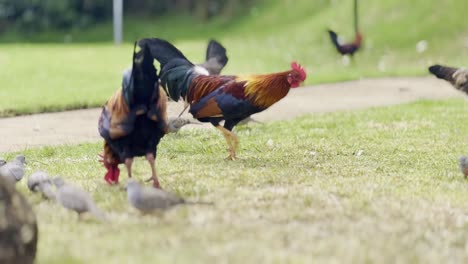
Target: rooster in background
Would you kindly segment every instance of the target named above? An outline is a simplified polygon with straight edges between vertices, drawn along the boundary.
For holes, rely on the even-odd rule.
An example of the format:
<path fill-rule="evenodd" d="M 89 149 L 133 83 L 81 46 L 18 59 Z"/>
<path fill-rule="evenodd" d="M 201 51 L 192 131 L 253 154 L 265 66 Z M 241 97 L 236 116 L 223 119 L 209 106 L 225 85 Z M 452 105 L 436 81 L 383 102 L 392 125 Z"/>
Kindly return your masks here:
<path fill-rule="evenodd" d="M 103 164 L 108 170 L 104 179 L 110 184 L 118 183 L 120 171 L 118 165 L 123 162 L 127 168 L 128 176 L 132 178 L 132 168 L 133 158 L 139 156 L 145 156 L 151 167 L 153 183 L 154 187 L 160 188 L 155 166 L 156 148 L 160 140 L 167 132 L 167 115 L 166 111 L 167 97 L 164 91 L 158 87 L 158 78 L 156 70 L 153 64 L 154 60 L 146 43 L 139 41 L 134 47 L 132 68 L 125 71 L 123 77 L 122 88 L 115 93 L 104 106 L 99 121 L 99 133 L 105 139 L 104 152 L 101 156 Z M 140 50 L 136 52 L 137 44 Z"/>
<path fill-rule="evenodd" d="M 354 42 L 341 44 L 339 40 L 339 38 L 336 32 L 332 30 L 329 29 L 328 32 L 333 45 L 334 45 L 337 51 L 342 55 L 350 55 L 352 59 L 354 54 L 354 53 L 358 51 L 361 47 L 361 45 L 363 37 L 358 28 L 358 0 L 354 0 L 354 21 L 355 37 L 353 41 Z"/>
<path fill-rule="evenodd" d="M 455 68 L 446 66 L 438 65 L 434 65 L 428 68 L 429 72 L 436 76 L 438 78 L 443 79 L 447 81 L 452 84 L 455 88 L 468 94 L 468 68 Z"/>
<path fill-rule="evenodd" d="M 153 55 L 161 64 L 161 83 L 169 95 L 175 102 L 182 98 L 190 107 L 190 113 L 201 122 L 209 122 L 223 133 L 229 148 L 229 159 L 236 160 L 236 151 L 239 141 L 236 135 L 230 131 L 242 120 L 255 113 L 263 111 L 286 96 L 291 88 L 299 87 L 306 78 L 306 73 L 302 67 L 295 62 L 291 63 L 291 69 L 283 72 L 263 75 L 253 75 L 244 77 L 236 76 L 208 76 L 205 71 L 199 69 L 200 67 L 193 64 L 175 47 L 166 40 L 156 39 L 145 39 L 141 42 L 149 46 Z M 220 125 L 220 121 L 224 121 L 224 126 Z"/>
<path fill-rule="evenodd" d="M 356 32 L 354 41 L 350 43 L 342 44 L 340 44 L 338 38 L 337 34 L 333 31 L 332 30 L 328 30 L 331 40 L 333 44 L 337 50 L 341 55 L 349 55 L 353 58 L 354 53 L 358 51 L 360 49 L 363 36 L 358 32 Z"/>
<path fill-rule="evenodd" d="M 206 52 L 206 61 L 202 64 L 198 64 L 198 66 L 200 66 L 204 68 L 208 71 L 209 75 L 219 75 L 221 71 L 227 63 L 228 62 L 228 58 L 226 54 L 226 50 L 220 43 L 213 39 L 209 41 Z"/>

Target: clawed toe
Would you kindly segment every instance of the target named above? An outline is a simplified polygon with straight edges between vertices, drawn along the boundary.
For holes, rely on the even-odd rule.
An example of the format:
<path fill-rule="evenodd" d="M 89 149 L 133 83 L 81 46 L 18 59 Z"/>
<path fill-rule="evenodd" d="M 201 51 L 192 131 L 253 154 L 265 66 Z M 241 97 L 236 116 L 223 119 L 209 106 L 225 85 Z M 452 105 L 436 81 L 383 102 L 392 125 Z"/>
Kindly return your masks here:
<path fill-rule="evenodd" d="M 159 183 L 160 182 L 154 182 L 153 185 L 153 187 L 158 189 L 162 189 Z"/>
<path fill-rule="evenodd" d="M 234 155 L 230 154 L 226 159 L 226 160 L 230 160 L 233 161 L 237 159 L 238 158 Z"/>

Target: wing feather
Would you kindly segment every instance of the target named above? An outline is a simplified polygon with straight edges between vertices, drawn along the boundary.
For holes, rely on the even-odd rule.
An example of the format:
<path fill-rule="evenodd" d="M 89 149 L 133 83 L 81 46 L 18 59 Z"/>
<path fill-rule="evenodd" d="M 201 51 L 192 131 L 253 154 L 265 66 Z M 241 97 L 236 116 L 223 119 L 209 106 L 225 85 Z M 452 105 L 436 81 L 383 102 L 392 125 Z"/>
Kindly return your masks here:
<path fill-rule="evenodd" d="M 231 116 L 244 115 L 252 110 L 252 106 L 246 97 L 246 81 L 236 81 L 232 80 L 211 91 L 208 95 L 203 97 L 197 102 L 192 102 L 190 111 L 195 118 L 220 117 Z"/>
<path fill-rule="evenodd" d="M 215 97 L 211 97 L 205 102 L 199 106 L 196 112 L 192 112 L 195 118 L 218 117 L 222 117 L 222 111 L 219 107 Z M 192 109 L 196 109 L 197 108 L 196 104 Z"/>
<path fill-rule="evenodd" d="M 190 86 L 189 91 L 187 95 L 187 101 L 190 103 L 195 103 L 199 101 L 217 89 L 221 87 L 227 83 L 235 81 L 236 76 L 196 76 L 193 80 Z"/>

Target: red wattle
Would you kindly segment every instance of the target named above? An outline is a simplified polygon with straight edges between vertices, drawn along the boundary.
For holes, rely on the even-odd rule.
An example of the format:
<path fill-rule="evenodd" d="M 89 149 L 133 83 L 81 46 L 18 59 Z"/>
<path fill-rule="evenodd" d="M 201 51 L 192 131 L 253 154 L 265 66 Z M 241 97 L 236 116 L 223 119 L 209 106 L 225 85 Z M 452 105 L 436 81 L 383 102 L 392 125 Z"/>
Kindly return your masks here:
<path fill-rule="evenodd" d="M 107 169 L 108 170 L 106 174 L 105 175 L 104 179 L 107 183 L 111 185 L 113 184 L 117 184 L 119 179 L 120 171 L 118 167 L 119 166 L 114 165 L 109 163 L 104 160 L 104 165 Z"/>
<path fill-rule="evenodd" d="M 113 171 L 110 167 L 105 175 L 104 180 L 110 185 L 112 185 L 114 182 L 112 178 L 113 178 Z"/>

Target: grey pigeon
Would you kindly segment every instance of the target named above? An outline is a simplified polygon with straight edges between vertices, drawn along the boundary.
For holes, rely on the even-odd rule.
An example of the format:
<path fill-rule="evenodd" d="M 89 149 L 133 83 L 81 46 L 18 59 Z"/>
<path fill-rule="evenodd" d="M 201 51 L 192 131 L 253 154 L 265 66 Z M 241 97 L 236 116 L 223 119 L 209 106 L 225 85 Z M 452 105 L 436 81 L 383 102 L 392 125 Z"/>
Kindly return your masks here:
<path fill-rule="evenodd" d="M 5 264 L 33 264 L 37 253 L 38 230 L 37 221 L 34 212 L 23 195 L 14 188 L 14 185 L 10 184 L 7 179 L 0 177 L 0 259 L 0 263 Z"/>
<path fill-rule="evenodd" d="M 0 177 L 4 177 L 5 178 L 10 182 L 15 182 L 19 181 L 23 178 L 24 174 L 24 170 L 25 158 L 23 155 L 19 155 L 15 157 L 15 159 L 9 162 L 5 162 L 5 160 L 1 160 L 0 163 Z"/>
<path fill-rule="evenodd" d="M 468 156 L 462 156 L 459 158 L 459 162 L 460 168 L 461 170 L 464 175 L 465 178 L 467 178 L 468 174 Z"/>
<path fill-rule="evenodd" d="M 187 118 L 176 117 L 172 117 L 168 119 L 168 133 L 176 133 L 184 126 L 190 124 L 201 124 L 199 123 Z"/>
<path fill-rule="evenodd" d="M 38 171 L 31 174 L 28 178 L 27 185 L 29 189 L 33 192 L 40 192 L 46 198 L 51 200 L 55 199 L 55 195 L 53 189 L 53 185 L 52 181 L 47 173 L 43 171 Z"/>
<path fill-rule="evenodd" d="M 88 212 L 98 219 L 101 220 L 105 220 L 105 216 L 103 212 L 97 207 L 90 194 L 81 188 L 75 185 L 69 183 L 65 183 L 61 177 L 56 177 L 52 179 L 52 180 L 57 189 L 55 197 L 57 202 L 67 209 L 77 212 L 80 220 L 82 215 L 82 214 Z"/>
<path fill-rule="evenodd" d="M 186 201 L 182 198 L 161 189 L 152 188 L 148 187 L 142 187 L 139 183 L 134 180 L 130 179 L 127 184 L 127 199 L 130 204 L 141 212 L 144 213 L 153 213 L 151 212 L 166 210 L 177 205 L 184 204 L 211 204 L 213 203 L 201 202 L 194 202 Z"/>

